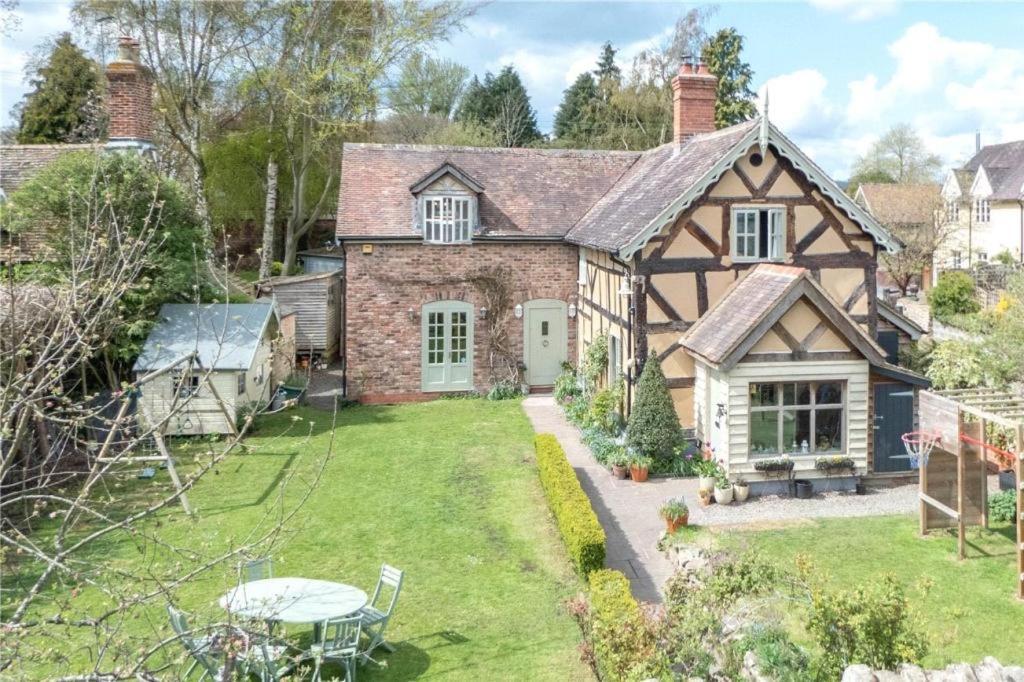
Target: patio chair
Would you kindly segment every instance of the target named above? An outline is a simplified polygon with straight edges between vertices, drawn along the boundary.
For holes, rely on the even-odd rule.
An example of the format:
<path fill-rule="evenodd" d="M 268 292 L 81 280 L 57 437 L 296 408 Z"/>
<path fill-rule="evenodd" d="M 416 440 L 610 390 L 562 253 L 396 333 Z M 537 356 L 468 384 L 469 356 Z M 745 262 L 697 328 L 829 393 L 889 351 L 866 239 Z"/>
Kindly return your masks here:
<path fill-rule="evenodd" d="M 355 682 L 356 672 L 355 662 L 361 654 L 359 647 L 363 621 L 360 615 L 325 621 L 319 626 L 320 640 L 311 646 L 308 656 L 314 660 L 313 682 L 319 682 L 321 678 L 321 667 L 324 662 L 335 662 L 343 667 L 345 673 L 344 682 Z"/>
<path fill-rule="evenodd" d="M 275 644 L 270 641 L 263 641 L 258 645 L 250 648 L 245 657 L 245 672 L 258 674 L 261 682 L 276 682 L 289 675 L 293 672 L 296 665 L 297 659 L 288 655 L 291 647 L 283 644 Z"/>
<path fill-rule="evenodd" d="M 247 561 L 242 563 L 240 572 L 241 582 L 250 582 L 265 579 L 273 578 L 273 567 L 271 557 L 262 557 L 257 559 Z"/>
<path fill-rule="evenodd" d="M 368 605 L 363 607 L 360 611 L 364 630 L 371 640 L 361 654 L 364 661 L 370 660 L 370 655 L 378 646 L 382 646 L 388 651 L 394 651 L 394 647 L 384 639 L 385 630 L 394 611 L 401 589 L 405 572 L 384 563 L 381 569 L 379 580 Z"/>
<path fill-rule="evenodd" d="M 202 674 L 199 678 L 200 682 L 208 678 L 217 682 L 221 682 L 223 670 L 219 654 L 213 650 L 214 637 L 209 635 L 196 637 L 190 627 L 187 614 L 169 604 L 167 608 L 170 617 L 172 628 L 191 658 L 191 662 L 182 679 L 188 679 L 197 668 L 202 669 Z"/>

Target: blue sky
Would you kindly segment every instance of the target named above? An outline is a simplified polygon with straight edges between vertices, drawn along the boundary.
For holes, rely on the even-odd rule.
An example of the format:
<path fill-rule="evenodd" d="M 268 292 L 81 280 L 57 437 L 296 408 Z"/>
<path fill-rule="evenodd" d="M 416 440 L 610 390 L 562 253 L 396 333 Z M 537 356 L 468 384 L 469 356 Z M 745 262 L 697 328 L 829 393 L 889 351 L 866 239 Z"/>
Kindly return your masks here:
<path fill-rule="evenodd" d="M 755 90 L 770 92 L 770 118 L 836 177 L 845 177 L 852 161 L 887 127 L 900 121 L 915 124 L 931 148 L 949 163 L 961 161 L 973 151 L 975 130 L 981 130 L 985 144 L 1024 137 L 1024 2 L 933 3 L 892 0 L 810 0 L 806 2 L 721 2 L 710 27 L 734 26 L 746 37 L 745 56 L 755 70 Z M 543 130 L 549 129 L 562 92 L 580 72 L 592 68 L 601 44 L 611 39 L 625 68 L 639 49 L 663 42 L 675 19 L 693 5 L 671 2 L 496 2 L 483 6 L 460 33 L 434 50 L 481 73 L 513 63 L 523 76 Z M 22 0 L 20 12 L 24 15 L 21 31 L 0 43 L 0 110 L 7 124 L 7 111 L 26 89 L 20 78 L 24 53 L 42 37 L 68 27 L 67 2 L 36 3 Z"/>

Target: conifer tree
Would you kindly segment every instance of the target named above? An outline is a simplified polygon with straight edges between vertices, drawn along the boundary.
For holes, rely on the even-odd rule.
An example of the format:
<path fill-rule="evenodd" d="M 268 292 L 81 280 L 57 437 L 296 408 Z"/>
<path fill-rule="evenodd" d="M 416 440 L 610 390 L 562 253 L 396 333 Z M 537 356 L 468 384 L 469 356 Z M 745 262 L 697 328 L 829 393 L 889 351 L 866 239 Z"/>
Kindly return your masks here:
<path fill-rule="evenodd" d="M 553 125 L 553 133 L 556 138 L 573 141 L 584 144 L 593 136 L 596 126 L 594 104 L 599 96 L 598 86 L 593 76 L 588 72 L 579 75 L 573 85 L 564 92 L 563 99 L 556 114 Z"/>
<path fill-rule="evenodd" d="M 636 388 L 636 393 L 628 422 L 627 445 L 641 455 L 652 457 L 667 457 L 681 441 L 681 428 L 658 357 L 652 352 L 645 364 Z"/>
<path fill-rule="evenodd" d="M 504 67 L 497 76 L 487 72 L 482 82 L 475 76 L 467 88 L 456 116 L 457 121 L 482 123 L 493 128 L 498 136 L 500 145 L 511 147 L 524 146 L 541 138 L 534 109 L 530 103 L 529 97 L 518 73 L 510 65 Z"/>
<path fill-rule="evenodd" d="M 598 61 L 597 68 L 594 73 L 598 80 L 612 79 L 617 83 L 621 77 L 621 71 L 615 62 L 616 51 L 613 47 L 610 41 L 604 44 Z"/>
<path fill-rule="evenodd" d="M 33 89 L 26 95 L 21 111 L 17 140 L 20 144 L 73 142 L 94 139 L 100 135 L 102 122 L 97 120 L 101 93 L 98 67 L 73 42 L 69 33 L 63 33 L 58 37 L 46 62 L 38 68 L 30 83 Z"/>
<path fill-rule="evenodd" d="M 755 94 L 750 88 L 753 73 L 749 64 L 741 59 L 744 38 L 732 27 L 722 29 L 706 42 L 702 51 L 702 59 L 707 65 L 710 72 L 718 78 L 715 118 L 716 128 L 722 128 L 753 118 L 757 112 L 753 102 Z"/>

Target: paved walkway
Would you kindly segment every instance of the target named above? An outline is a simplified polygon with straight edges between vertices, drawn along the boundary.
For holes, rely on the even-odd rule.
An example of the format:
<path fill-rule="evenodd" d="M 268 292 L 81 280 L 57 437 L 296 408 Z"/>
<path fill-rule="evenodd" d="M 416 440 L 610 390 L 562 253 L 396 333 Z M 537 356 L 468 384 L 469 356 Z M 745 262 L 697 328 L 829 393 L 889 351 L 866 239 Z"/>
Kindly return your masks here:
<path fill-rule="evenodd" d="M 672 573 L 672 565 L 657 549 L 656 544 L 665 526 L 658 513 L 661 503 L 667 498 L 683 495 L 689 502 L 697 499 L 697 483 L 695 479 L 652 479 L 642 484 L 616 479 L 602 466 L 594 460 L 589 450 L 581 441 L 576 427 L 567 421 L 551 396 L 531 396 L 523 400 L 523 407 L 537 433 L 551 433 L 558 439 L 591 501 L 607 536 L 607 551 L 606 566 L 621 571 L 630 578 L 634 596 L 640 600 L 658 602 L 662 600 L 661 588 Z"/>

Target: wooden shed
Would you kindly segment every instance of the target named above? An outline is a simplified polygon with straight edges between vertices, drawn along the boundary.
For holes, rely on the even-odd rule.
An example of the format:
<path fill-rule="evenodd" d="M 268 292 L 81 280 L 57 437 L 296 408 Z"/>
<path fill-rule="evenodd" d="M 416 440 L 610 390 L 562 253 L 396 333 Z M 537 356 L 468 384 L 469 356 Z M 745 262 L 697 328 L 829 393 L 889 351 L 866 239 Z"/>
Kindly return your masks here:
<path fill-rule="evenodd" d="M 282 308 L 295 312 L 295 351 L 298 356 L 319 357 L 328 360 L 341 355 L 341 331 L 344 312 L 344 280 L 341 272 L 310 273 L 293 276 L 273 277 L 257 285 L 259 297 L 272 297 Z"/>

